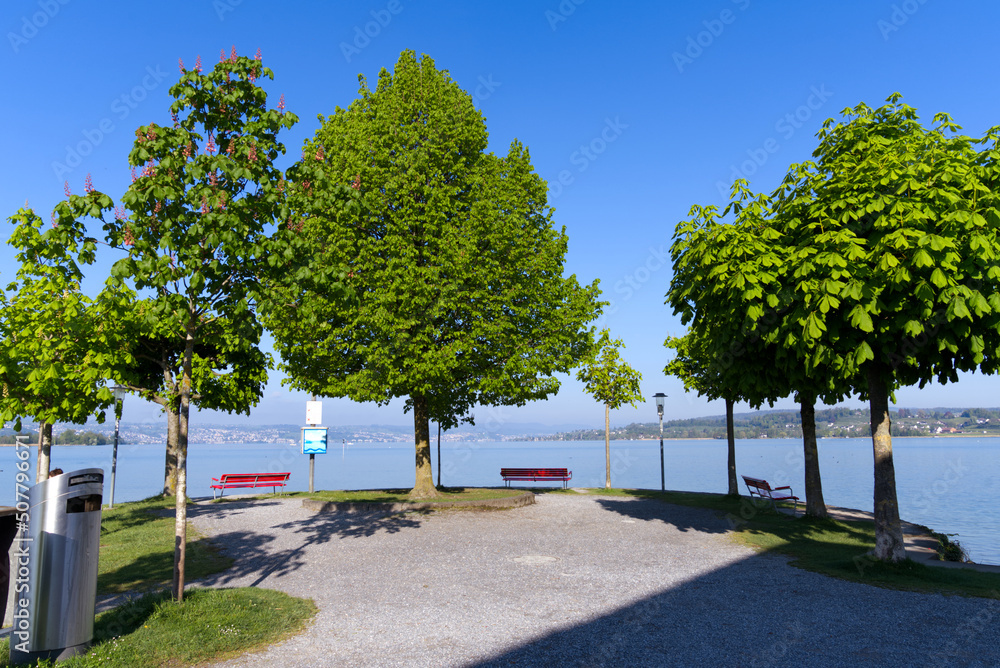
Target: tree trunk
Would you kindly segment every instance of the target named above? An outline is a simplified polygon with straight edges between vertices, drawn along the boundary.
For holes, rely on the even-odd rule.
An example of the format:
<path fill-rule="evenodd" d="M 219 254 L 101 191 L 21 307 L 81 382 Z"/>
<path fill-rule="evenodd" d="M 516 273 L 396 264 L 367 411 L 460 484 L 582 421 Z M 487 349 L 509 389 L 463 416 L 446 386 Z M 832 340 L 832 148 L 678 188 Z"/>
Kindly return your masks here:
<path fill-rule="evenodd" d="M 610 408 L 608 404 L 605 404 L 605 422 L 606 466 L 606 488 L 611 488 L 611 469 L 610 446 L 610 433 L 609 412 Z"/>
<path fill-rule="evenodd" d="M 868 370 L 868 390 L 870 406 L 870 417 L 874 456 L 874 513 L 876 544 L 874 556 L 878 559 L 893 562 L 903 561 L 906 557 L 897 501 L 888 405 L 888 392 L 882 368 L 874 363 L 870 363 Z"/>
<path fill-rule="evenodd" d="M 39 428 L 38 452 L 36 466 L 36 483 L 43 482 L 48 479 L 51 465 L 52 425 L 46 422 L 40 422 Z"/>
<path fill-rule="evenodd" d="M 438 422 L 437 448 L 438 468 L 437 484 L 439 488 L 441 485 L 441 475 L 443 466 L 441 460 L 441 424 Z"/>
<path fill-rule="evenodd" d="M 175 551 L 173 589 L 173 598 L 178 602 L 183 602 L 185 579 L 186 541 L 186 462 L 188 441 L 189 413 L 192 378 L 193 336 L 188 332 L 184 356 L 180 396 L 180 406 L 177 437 L 177 482 L 175 500 Z"/>
<path fill-rule="evenodd" d="M 165 405 L 167 414 L 168 428 L 165 455 L 164 483 L 163 496 L 176 496 L 178 469 L 178 438 L 180 415 L 168 401 Z"/>
<path fill-rule="evenodd" d="M 429 420 L 428 403 L 426 397 L 421 395 L 411 395 L 414 415 L 415 453 L 415 485 L 409 496 L 416 499 L 430 498 L 439 496 L 434 484 L 431 460 L 431 452 L 429 438 Z"/>
<path fill-rule="evenodd" d="M 815 422 L 815 398 L 810 397 L 800 398 L 800 411 L 803 436 L 806 506 L 806 515 L 818 518 L 824 518 L 828 515 L 823 496 L 821 480 Z"/>
<path fill-rule="evenodd" d="M 726 421 L 728 448 L 728 494 L 732 496 L 739 496 L 739 486 L 737 481 L 736 460 L 734 429 L 734 402 L 730 399 L 726 399 Z"/>

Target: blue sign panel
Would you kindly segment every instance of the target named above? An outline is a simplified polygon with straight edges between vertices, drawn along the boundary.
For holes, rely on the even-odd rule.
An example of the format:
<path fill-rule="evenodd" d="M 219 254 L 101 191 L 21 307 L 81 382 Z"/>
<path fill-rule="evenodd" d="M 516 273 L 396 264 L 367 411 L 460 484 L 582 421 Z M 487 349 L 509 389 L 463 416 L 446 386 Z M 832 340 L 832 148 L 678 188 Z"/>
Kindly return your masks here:
<path fill-rule="evenodd" d="M 302 430 L 302 454 L 327 454 L 328 428 L 322 427 L 304 427 Z"/>

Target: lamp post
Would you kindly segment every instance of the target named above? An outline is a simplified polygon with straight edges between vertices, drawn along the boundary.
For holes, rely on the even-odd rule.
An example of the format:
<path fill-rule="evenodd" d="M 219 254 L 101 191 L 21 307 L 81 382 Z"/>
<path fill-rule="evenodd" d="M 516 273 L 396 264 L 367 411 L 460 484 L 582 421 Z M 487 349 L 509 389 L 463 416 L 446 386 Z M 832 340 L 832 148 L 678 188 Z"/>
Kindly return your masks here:
<path fill-rule="evenodd" d="M 122 402 L 127 391 L 126 387 L 116 385 L 111 388 L 113 393 L 115 404 L 115 430 L 112 459 L 110 483 L 110 497 L 109 508 L 113 508 L 114 500 L 117 453 L 119 438 L 119 433 L 120 419 L 122 412 Z"/>
<path fill-rule="evenodd" d="M 660 440 L 660 454 L 661 476 L 661 491 L 665 491 L 664 453 L 663 446 L 663 422 L 664 404 L 666 396 L 664 393 L 656 393 L 654 396 L 656 403 L 657 411 L 659 420 Z"/>

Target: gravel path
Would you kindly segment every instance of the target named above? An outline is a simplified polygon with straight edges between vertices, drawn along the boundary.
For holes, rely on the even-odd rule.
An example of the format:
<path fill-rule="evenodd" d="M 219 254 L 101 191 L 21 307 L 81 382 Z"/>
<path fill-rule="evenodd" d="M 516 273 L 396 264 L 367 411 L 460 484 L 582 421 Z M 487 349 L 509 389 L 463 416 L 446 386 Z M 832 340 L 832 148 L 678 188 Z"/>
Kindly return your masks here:
<path fill-rule="evenodd" d="M 216 538 L 238 561 L 233 569 L 198 584 L 212 586 L 260 586 L 314 599 L 320 609 L 316 620 L 305 633 L 263 652 L 219 664 L 223 666 L 844 666 L 1000 666 L 1000 601 L 898 592 L 845 582 L 796 569 L 777 556 L 757 554 L 726 539 L 727 523 L 707 511 L 636 499 L 542 495 L 534 506 L 505 511 L 393 515 L 314 513 L 302 509 L 300 499 L 259 499 L 191 508 L 196 528 Z"/>

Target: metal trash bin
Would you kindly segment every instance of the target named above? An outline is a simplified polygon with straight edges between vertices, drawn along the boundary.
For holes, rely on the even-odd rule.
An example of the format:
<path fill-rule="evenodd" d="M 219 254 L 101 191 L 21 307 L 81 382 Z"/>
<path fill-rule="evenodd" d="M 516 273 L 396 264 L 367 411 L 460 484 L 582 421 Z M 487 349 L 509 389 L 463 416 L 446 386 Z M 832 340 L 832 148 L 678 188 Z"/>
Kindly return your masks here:
<path fill-rule="evenodd" d="M 20 664 L 43 658 L 61 660 L 86 651 L 93 637 L 100 539 L 103 469 L 91 468 L 60 474 L 34 486 L 29 489 L 29 523 L 26 537 L 22 531 L 17 549 L 27 552 L 27 577 L 22 579 L 23 572 L 19 567 L 15 583 L 15 605 L 14 622 L 10 638 L 11 664 Z"/>

